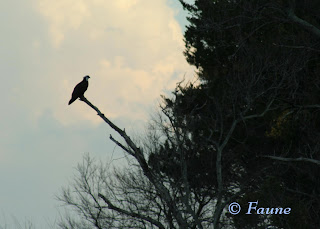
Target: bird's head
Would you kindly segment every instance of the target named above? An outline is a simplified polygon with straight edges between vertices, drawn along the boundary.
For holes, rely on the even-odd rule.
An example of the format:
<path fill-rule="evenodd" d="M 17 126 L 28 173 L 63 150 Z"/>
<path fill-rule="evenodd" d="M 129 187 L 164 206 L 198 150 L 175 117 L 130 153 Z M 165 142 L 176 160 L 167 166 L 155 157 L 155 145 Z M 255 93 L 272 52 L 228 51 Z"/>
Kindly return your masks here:
<path fill-rule="evenodd" d="M 85 82 L 86 81 L 89 81 L 87 80 L 91 77 L 87 75 L 84 77 Z"/>

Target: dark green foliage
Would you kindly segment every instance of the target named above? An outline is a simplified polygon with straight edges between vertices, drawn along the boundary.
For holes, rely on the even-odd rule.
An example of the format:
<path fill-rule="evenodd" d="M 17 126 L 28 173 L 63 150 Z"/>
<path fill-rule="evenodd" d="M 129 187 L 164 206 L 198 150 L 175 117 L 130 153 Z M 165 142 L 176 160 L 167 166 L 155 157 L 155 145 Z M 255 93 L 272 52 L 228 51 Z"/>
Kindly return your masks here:
<path fill-rule="evenodd" d="M 301 19 L 320 29 L 320 1 L 268 1 L 264 0 L 248 1 L 218 1 L 198 0 L 192 5 L 180 1 L 190 14 L 189 19 L 190 24 L 185 33 L 186 48 L 185 53 L 188 62 L 198 68 L 199 85 L 178 86 L 172 99 L 165 97 L 163 109 L 181 138 L 175 141 L 167 141 L 157 153 L 150 155 L 149 164 L 177 182 L 181 182 L 181 154 L 185 155 L 188 169 L 188 181 L 195 192 L 215 198 L 217 193 L 216 162 L 217 150 L 222 144 L 235 120 L 239 120 L 222 153 L 223 196 L 224 200 L 237 193 L 232 201 L 245 202 L 258 200 L 265 207 L 292 207 L 292 213 L 288 216 L 279 215 L 266 217 L 241 214 L 235 217 L 226 215 L 236 228 L 265 228 L 268 224 L 282 228 L 317 228 L 320 224 L 319 216 L 320 212 L 320 166 L 312 163 L 302 162 L 283 162 L 267 158 L 268 155 L 290 158 L 311 158 L 320 161 L 320 55 L 320 38 L 302 25 L 293 21 L 288 15 L 291 10 Z M 256 114 L 256 118 L 246 118 Z"/>

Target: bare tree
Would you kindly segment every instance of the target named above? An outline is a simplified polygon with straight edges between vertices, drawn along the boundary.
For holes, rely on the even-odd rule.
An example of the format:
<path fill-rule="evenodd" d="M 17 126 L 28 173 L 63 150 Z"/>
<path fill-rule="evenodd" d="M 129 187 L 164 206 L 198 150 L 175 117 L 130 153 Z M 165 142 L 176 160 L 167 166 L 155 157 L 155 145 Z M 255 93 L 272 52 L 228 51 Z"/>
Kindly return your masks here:
<path fill-rule="evenodd" d="M 136 165 L 132 168 L 127 168 L 125 171 L 115 170 L 111 173 L 105 165 L 101 165 L 97 166 L 89 157 L 85 158 L 83 164 L 77 167 L 79 175 L 71 186 L 73 188 L 63 190 L 63 194 L 57 198 L 74 209 L 79 215 L 93 226 L 97 228 L 203 228 L 203 220 L 209 218 L 202 216 L 205 211 L 204 207 L 211 200 L 196 200 L 189 190 L 185 175 L 182 178 L 185 182 L 183 187 L 178 186 L 169 179 L 165 177 L 150 168 L 147 158 L 148 152 L 144 153 L 142 149 L 136 145 L 126 133 L 114 124 L 96 107 L 83 96 L 82 100 L 95 110 L 102 119 L 122 137 L 125 143 L 122 143 L 111 136 L 110 139 L 136 160 Z M 68 228 L 68 225 L 76 225 L 70 218 L 61 224 L 62 228 Z"/>

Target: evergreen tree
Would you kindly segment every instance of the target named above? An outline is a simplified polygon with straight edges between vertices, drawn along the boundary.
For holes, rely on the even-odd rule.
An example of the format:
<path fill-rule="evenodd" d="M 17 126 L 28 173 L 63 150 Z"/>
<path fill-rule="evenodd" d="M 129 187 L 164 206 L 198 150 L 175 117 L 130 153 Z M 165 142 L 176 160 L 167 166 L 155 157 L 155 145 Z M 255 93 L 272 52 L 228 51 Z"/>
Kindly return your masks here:
<path fill-rule="evenodd" d="M 165 160 L 162 171 L 179 182 L 182 170 L 179 160 L 182 150 L 188 166 L 188 179 L 192 188 L 197 192 L 215 199 L 222 204 L 216 206 L 216 225 L 223 207 L 230 198 L 244 204 L 258 199 L 261 206 L 271 207 L 276 206 L 291 207 L 293 212 L 287 217 L 279 216 L 250 216 L 242 214 L 230 217 L 237 228 L 264 228 L 269 225 L 287 228 L 317 228 L 320 224 L 318 217 L 320 206 L 319 153 L 319 87 L 320 83 L 319 70 L 319 43 L 320 3 L 307 1 L 217 1 L 197 0 L 192 5 L 180 0 L 185 9 L 189 11 L 189 25 L 185 34 L 186 49 L 185 54 L 189 63 L 197 67 L 200 84 L 177 87 L 173 99 L 165 98 L 164 112 L 169 116 L 171 122 L 181 137 L 180 144 L 166 142 L 161 151 L 151 156 L 152 161 Z M 302 162 L 296 162 L 296 158 L 302 158 Z"/>

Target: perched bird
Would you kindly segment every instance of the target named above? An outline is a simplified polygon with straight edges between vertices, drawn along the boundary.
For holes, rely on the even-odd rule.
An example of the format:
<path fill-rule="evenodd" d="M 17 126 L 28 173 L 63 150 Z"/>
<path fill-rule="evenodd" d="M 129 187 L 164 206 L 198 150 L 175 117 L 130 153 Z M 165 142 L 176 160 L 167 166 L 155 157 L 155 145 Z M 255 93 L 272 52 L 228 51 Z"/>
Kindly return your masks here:
<path fill-rule="evenodd" d="M 73 103 L 77 98 L 80 98 L 85 95 L 84 94 L 88 87 L 88 79 L 91 77 L 87 75 L 88 76 L 85 76 L 81 82 L 76 85 L 73 91 L 72 96 L 68 104 L 69 105 Z"/>

